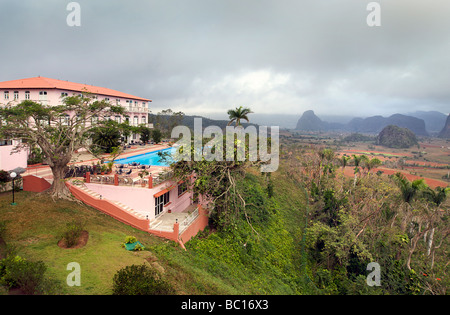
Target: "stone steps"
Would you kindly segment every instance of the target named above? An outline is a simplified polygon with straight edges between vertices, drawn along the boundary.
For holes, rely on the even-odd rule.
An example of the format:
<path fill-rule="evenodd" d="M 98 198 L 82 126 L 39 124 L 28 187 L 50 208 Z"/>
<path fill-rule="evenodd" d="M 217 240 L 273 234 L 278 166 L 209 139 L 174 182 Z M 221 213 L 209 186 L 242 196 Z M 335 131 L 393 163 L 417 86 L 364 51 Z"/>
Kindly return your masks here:
<path fill-rule="evenodd" d="M 123 204 L 117 201 L 107 200 L 114 204 L 125 212 L 126 212 L 138 218 L 143 220 L 147 219 L 146 216 L 136 211 L 130 207 Z M 84 185 L 76 185 L 76 187 L 77 187 L 85 193 L 90 196 L 97 199 L 106 199 L 104 198 L 99 194 L 89 189 L 89 188 Z"/>

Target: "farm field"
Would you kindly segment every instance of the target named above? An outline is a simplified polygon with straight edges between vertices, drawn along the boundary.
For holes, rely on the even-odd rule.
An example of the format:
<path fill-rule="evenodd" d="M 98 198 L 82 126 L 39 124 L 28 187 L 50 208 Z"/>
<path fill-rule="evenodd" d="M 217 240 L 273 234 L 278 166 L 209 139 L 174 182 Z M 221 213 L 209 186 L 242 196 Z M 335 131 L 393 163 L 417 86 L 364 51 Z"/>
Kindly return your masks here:
<path fill-rule="evenodd" d="M 450 141 L 436 138 L 427 138 L 419 139 L 419 145 L 406 149 L 399 149 L 389 148 L 374 144 L 368 141 L 364 142 L 344 142 L 339 140 L 345 137 L 341 134 L 324 133 L 326 134 L 304 135 L 296 136 L 285 132 L 283 141 L 301 143 L 305 145 L 314 145 L 323 146 L 334 150 L 337 158 L 339 158 L 344 155 L 351 157 L 354 155 L 365 155 L 370 159 L 377 158 L 383 163 L 371 172 L 381 171 L 385 175 L 390 175 L 400 172 L 406 176 L 409 180 L 414 180 L 423 178 L 428 185 L 433 188 L 440 186 L 443 187 L 450 185 L 449 177 L 450 173 Z M 353 167 L 350 165 L 344 169 L 345 176 L 354 177 Z"/>

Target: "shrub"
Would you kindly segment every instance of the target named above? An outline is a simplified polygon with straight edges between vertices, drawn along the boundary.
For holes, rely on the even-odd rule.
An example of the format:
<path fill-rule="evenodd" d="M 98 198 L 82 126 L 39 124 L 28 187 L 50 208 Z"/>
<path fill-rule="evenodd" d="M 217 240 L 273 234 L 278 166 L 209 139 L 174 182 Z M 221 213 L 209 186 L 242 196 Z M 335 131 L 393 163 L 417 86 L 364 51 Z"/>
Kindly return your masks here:
<path fill-rule="evenodd" d="M 154 269 L 147 265 L 131 265 L 120 270 L 113 276 L 113 295 L 163 295 L 174 294 L 174 290 L 169 283 L 162 279 L 158 273 Z"/>
<path fill-rule="evenodd" d="M 136 244 L 134 250 L 137 251 L 143 251 L 145 249 L 144 246 L 140 245 L 141 244 Z"/>
<path fill-rule="evenodd" d="M 0 170 L 0 181 L 1 183 L 5 183 L 11 180 L 11 178 L 8 172 L 3 170 Z"/>
<path fill-rule="evenodd" d="M 67 247 L 71 247 L 77 244 L 79 238 L 83 229 L 83 224 L 79 221 L 73 220 L 72 222 L 68 223 L 67 222 L 66 229 L 62 234 L 62 238 L 65 239 Z"/>
<path fill-rule="evenodd" d="M 57 284 L 44 277 L 47 268 L 43 261 L 36 261 L 36 262 L 28 260 L 16 255 L 9 255 L 8 257 L 0 261 L 0 283 L 9 289 L 14 288 L 19 288 L 23 293 L 28 295 L 48 293 L 53 294 L 57 289 Z"/>
<path fill-rule="evenodd" d="M 133 236 L 126 236 L 125 241 L 126 244 L 134 243 L 137 242 L 137 238 Z"/>

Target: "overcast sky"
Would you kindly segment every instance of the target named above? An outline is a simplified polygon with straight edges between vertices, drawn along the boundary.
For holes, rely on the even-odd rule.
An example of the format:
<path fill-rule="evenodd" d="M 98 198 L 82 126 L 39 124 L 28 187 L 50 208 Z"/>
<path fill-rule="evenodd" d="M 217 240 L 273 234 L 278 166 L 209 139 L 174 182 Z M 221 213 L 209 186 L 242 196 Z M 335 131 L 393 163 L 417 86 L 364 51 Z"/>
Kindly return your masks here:
<path fill-rule="evenodd" d="M 169 108 L 191 114 L 222 112 L 241 105 L 250 107 L 256 113 L 282 113 L 300 116 L 305 110 L 312 109 L 318 114 L 330 114 L 362 116 L 411 112 L 415 110 L 436 110 L 448 114 L 450 101 L 450 0 L 378 0 L 381 7 L 381 26 L 369 27 L 366 22 L 368 1 L 362 0 L 79 0 L 81 8 L 81 26 L 69 27 L 66 22 L 68 0 L 0 0 L 0 81 L 41 76 L 106 87 L 153 100 L 150 107 L 153 113 Z"/>

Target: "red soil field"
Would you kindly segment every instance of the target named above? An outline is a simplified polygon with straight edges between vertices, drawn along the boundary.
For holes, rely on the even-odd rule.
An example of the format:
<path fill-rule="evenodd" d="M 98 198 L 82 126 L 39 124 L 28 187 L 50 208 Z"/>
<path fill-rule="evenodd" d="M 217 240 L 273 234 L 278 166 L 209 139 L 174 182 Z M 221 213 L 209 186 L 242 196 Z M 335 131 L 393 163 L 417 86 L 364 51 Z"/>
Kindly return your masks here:
<path fill-rule="evenodd" d="M 424 161 L 406 160 L 406 164 L 415 164 L 423 166 L 430 166 L 435 167 L 444 166 L 442 167 L 448 166 L 448 164 L 442 163 L 432 162 Z"/>
<path fill-rule="evenodd" d="M 433 189 L 434 189 L 439 186 L 442 187 L 447 187 L 448 183 L 438 180 L 427 178 L 422 177 L 410 174 L 400 170 L 396 170 L 380 167 L 382 168 L 376 168 L 372 170 L 371 171 L 371 175 L 375 173 L 379 170 L 383 172 L 383 175 L 392 175 L 398 172 L 402 173 L 408 180 L 412 181 L 418 179 L 424 179 L 425 183 Z M 350 177 L 354 178 L 354 168 L 350 166 L 351 167 L 346 167 L 344 171 L 344 175 Z"/>

